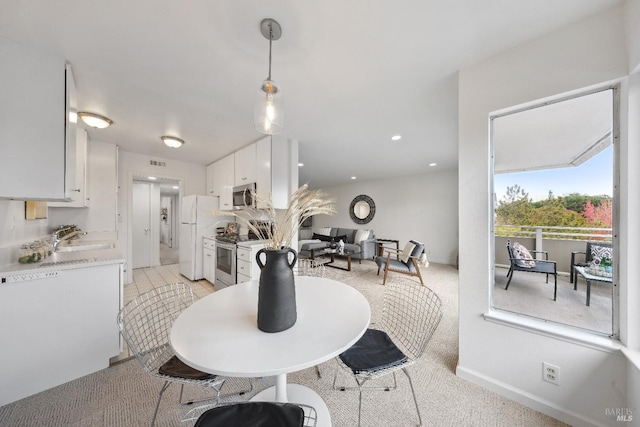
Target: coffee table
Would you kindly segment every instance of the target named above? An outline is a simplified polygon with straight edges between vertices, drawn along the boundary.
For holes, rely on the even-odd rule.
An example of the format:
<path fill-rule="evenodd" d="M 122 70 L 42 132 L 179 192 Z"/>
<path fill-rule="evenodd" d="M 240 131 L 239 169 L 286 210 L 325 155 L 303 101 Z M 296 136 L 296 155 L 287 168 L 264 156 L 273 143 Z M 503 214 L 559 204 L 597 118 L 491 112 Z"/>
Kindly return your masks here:
<path fill-rule="evenodd" d="M 316 256 L 321 255 L 330 255 L 330 261 L 324 263 L 324 265 L 330 267 L 346 271 L 351 271 L 351 254 L 355 253 L 344 249 L 341 253 L 338 249 L 324 248 L 318 249 L 311 249 L 311 259 L 315 259 Z M 347 267 L 342 267 L 334 264 L 336 255 L 346 257 L 347 261 Z"/>
<path fill-rule="evenodd" d="M 586 306 L 590 306 L 591 281 L 606 283 L 612 283 L 612 277 L 602 276 L 591 274 L 587 272 L 586 267 L 575 266 L 574 268 L 577 273 L 585 279 L 587 285 L 586 300 Z M 574 290 L 577 290 L 578 275 L 575 275 Z"/>

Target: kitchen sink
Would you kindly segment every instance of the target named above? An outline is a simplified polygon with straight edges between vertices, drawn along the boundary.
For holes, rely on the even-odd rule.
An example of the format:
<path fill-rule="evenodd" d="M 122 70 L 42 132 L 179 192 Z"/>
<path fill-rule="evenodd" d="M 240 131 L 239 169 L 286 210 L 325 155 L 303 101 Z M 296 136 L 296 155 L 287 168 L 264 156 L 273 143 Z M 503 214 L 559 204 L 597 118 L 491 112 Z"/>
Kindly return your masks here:
<path fill-rule="evenodd" d="M 62 243 L 57 247 L 56 252 L 71 252 L 92 250 L 111 249 L 115 248 L 115 242 L 88 242 L 76 242 Z"/>

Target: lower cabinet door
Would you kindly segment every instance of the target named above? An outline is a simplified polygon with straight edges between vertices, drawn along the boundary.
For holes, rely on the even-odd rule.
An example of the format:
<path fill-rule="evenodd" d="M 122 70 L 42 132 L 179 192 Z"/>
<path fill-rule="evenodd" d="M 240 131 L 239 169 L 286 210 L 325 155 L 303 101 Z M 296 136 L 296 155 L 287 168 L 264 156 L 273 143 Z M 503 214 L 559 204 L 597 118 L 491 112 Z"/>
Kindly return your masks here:
<path fill-rule="evenodd" d="M 210 249 L 203 249 L 203 274 L 204 278 L 212 284 L 215 284 L 215 278 L 216 260 L 215 251 Z"/>

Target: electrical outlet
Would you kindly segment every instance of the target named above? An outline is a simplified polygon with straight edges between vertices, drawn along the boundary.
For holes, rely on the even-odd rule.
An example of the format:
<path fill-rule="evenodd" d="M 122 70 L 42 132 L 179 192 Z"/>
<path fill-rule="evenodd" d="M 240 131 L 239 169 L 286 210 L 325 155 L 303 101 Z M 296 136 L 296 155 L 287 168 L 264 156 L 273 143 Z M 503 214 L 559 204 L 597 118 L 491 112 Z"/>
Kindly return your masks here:
<path fill-rule="evenodd" d="M 545 362 L 543 362 L 543 380 L 554 384 L 559 386 L 560 369 L 558 366 Z"/>

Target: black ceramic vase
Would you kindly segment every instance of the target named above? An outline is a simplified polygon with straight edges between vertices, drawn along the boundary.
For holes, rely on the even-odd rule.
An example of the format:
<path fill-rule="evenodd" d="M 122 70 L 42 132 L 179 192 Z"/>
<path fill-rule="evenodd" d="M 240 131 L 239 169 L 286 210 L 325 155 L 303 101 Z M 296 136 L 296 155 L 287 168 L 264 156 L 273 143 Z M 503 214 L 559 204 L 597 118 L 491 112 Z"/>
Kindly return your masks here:
<path fill-rule="evenodd" d="M 263 331 L 272 333 L 287 330 L 295 324 L 297 318 L 294 275 L 293 268 L 297 260 L 297 254 L 295 250 L 288 248 L 280 250 L 269 250 L 261 249 L 256 255 L 256 260 L 261 270 L 259 285 L 257 320 L 258 328 Z M 289 253 L 294 254 L 293 261 L 289 264 Z M 262 263 L 261 256 L 264 252 L 266 261 Z"/>

